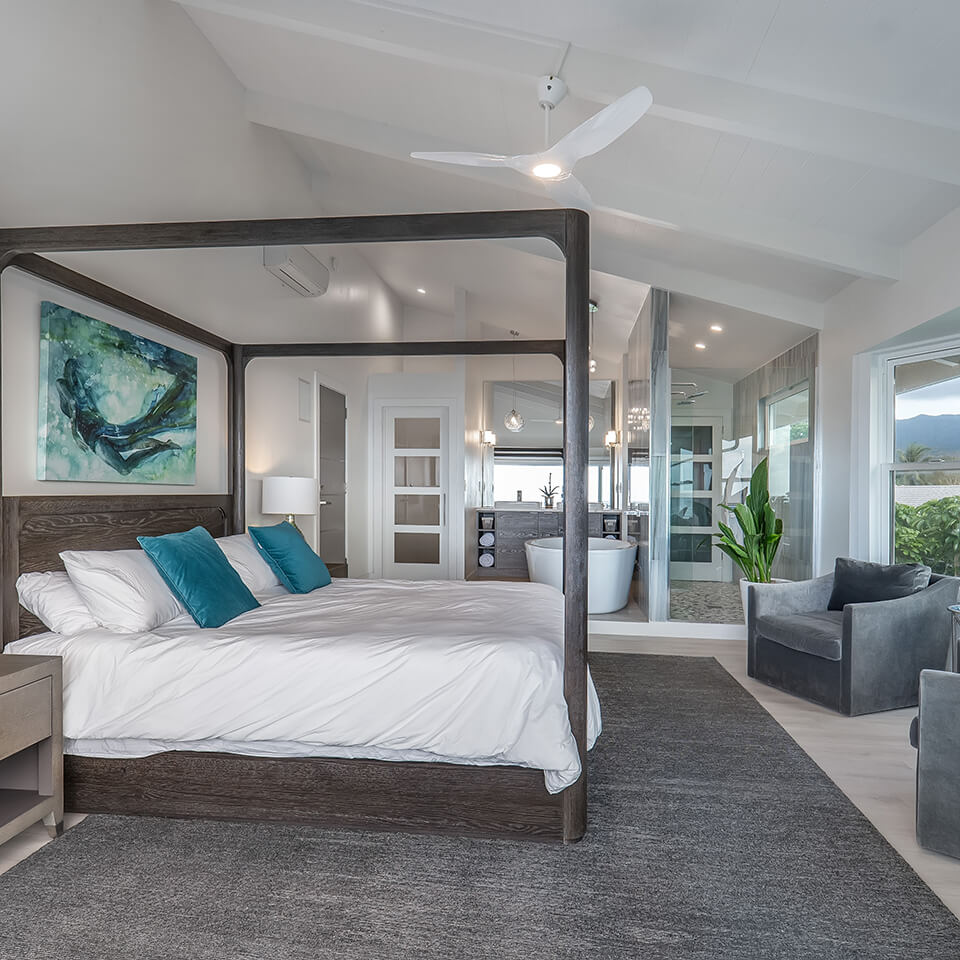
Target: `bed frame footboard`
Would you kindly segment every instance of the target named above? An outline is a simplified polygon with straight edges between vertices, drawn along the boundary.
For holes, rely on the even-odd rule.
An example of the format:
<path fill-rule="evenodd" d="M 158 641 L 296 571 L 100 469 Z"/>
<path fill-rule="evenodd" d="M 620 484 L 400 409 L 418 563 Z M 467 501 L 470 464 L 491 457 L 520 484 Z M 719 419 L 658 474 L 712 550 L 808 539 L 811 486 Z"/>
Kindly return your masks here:
<path fill-rule="evenodd" d="M 261 758 L 219 753 L 170 752 L 137 759 L 107 759 L 71 756 L 64 757 L 65 807 L 73 811 L 183 818 L 281 821 L 347 828 L 556 841 L 580 839 L 563 835 L 563 794 L 551 795 L 545 789 L 542 772 L 518 767 L 488 767 L 448 764 L 305 758 Z"/>

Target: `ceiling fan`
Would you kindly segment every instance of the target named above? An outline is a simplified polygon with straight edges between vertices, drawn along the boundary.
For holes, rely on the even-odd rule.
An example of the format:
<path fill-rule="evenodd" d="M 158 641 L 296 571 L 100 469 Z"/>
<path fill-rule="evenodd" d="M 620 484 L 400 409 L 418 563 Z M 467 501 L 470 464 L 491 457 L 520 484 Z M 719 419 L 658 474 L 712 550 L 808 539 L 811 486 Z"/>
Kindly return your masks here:
<path fill-rule="evenodd" d="M 679 405 L 691 405 L 695 404 L 697 399 L 709 394 L 709 390 L 697 390 L 698 384 L 694 382 L 673 382 L 673 388 L 692 388 L 692 390 L 680 389 L 672 389 L 672 396 Z"/>
<path fill-rule="evenodd" d="M 640 120 L 653 103 L 652 93 L 644 86 L 637 87 L 607 106 L 550 146 L 549 123 L 551 111 L 566 97 L 567 85 L 560 77 L 550 75 L 539 80 L 539 102 L 545 118 L 545 149 L 539 153 L 510 156 L 472 152 L 413 152 L 411 158 L 451 164 L 478 167 L 504 167 L 531 177 L 540 182 L 550 197 L 561 205 L 590 210 L 593 205 L 590 195 L 581 182 L 572 175 L 573 168 L 579 160 L 592 155 L 607 147 Z"/>

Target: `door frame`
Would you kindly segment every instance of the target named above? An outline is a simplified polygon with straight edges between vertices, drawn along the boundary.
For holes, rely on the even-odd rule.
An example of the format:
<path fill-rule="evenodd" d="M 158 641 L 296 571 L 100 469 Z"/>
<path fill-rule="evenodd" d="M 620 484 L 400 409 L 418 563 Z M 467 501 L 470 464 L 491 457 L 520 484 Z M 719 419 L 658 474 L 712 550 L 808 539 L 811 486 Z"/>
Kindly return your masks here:
<path fill-rule="evenodd" d="M 463 465 L 465 453 L 464 410 L 464 396 L 448 390 L 441 395 L 426 397 L 422 395 L 404 396 L 399 390 L 393 389 L 383 395 L 371 395 L 369 406 L 369 458 L 371 477 L 371 511 L 372 515 L 369 533 L 369 545 L 373 578 L 383 578 L 383 511 L 378 508 L 384 503 L 384 413 L 387 407 L 448 407 L 449 490 L 447 515 L 449 556 L 448 575 L 450 579 L 465 579 L 465 538 L 464 523 L 453 520 L 463 516 L 465 498 Z M 407 375 L 422 389 L 425 375 Z"/>
<path fill-rule="evenodd" d="M 344 565 L 349 573 L 350 499 L 349 485 L 350 481 L 350 406 L 348 390 L 344 384 L 324 373 L 314 370 L 312 381 L 312 392 L 311 415 L 313 419 L 313 454 L 314 472 L 317 488 L 317 519 L 314 525 L 314 550 L 319 553 L 319 521 L 320 501 L 319 481 L 320 475 L 319 406 L 320 386 L 343 395 L 346 412 L 344 440 L 344 473 L 345 483 L 344 506 Z"/>
<path fill-rule="evenodd" d="M 452 479 L 450 444 L 450 406 L 442 401 L 430 405 L 386 404 L 383 408 L 383 421 L 381 459 L 382 507 L 376 512 L 381 548 L 381 575 L 393 579 L 451 579 L 455 567 L 450 533 L 451 521 L 449 508 Z M 406 524 L 398 525 L 396 518 L 396 497 L 400 492 L 394 480 L 395 457 L 404 455 L 403 448 L 396 448 L 393 433 L 397 419 L 422 416 L 429 420 L 439 419 L 441 424 L 438 454 L 440 463 L 438 488 L 404 488 L 414 495 L 437 496 L 439 522 L 435 525 L 426 523 L 424 530 L 412 529 Z M 439 532 L 440 550 L 437 564 L 423 564 L 426 569 L 417 569 L 421 564 L 398 564 L 394 555 L 393 563 L 387 563 L 391 553 L 389 545 L 393 534 L 405 531 L 410 532 Z M 413 449 L 410 456 L 430 456 L 426 449 Z M 408 568 L 401 571 L 398 566 Z"/>

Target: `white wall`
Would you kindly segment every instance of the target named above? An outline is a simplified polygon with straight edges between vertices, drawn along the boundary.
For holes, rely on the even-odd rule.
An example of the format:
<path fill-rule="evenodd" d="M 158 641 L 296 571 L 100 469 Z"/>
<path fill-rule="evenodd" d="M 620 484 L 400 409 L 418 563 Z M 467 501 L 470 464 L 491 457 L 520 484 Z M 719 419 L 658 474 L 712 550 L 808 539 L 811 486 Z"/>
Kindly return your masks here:
<path fill-rule="evenodd" d="M 284 140 L 272 132 L 246 122 L 243 111 L 243 90 L 229 70 L 178 4 L 154 0 L 4 0 L 0 36 L 0 81 L 8 94 L 0 99 L 0 124 L 4 142 L 0 154 L 0 222 L 6 225 L 118 222 L 259 216 L 303 216 L 312 200 L 308 173 Z"/>
<path fill-rule="evenodd" d="M 822 465 L 821 536 L 817 573 L 832 569 L 834 558 L 850 551 L 851 498 L 862 494 L 851 490 L 851 459 L 856 438 L 852 435 L 853 407 L 852 377 L 854 356 L 960 306 L 960 272 L 957 268 L 957 251 L 960 247 L 960 211 L 953 212 L 928 230 L 904 250 L 901 281 L 891 284 L 861 279 L 826 303 L 825 326 L 820 339 L 820 410 Z"/>
<path fill-rule="evenodd" d="M 368 454 L 368 377 L 372 374 L 399 370 L 399 361 L 395 359 L 280 359 L 253 360 L 247 368 L 246 442 L 247 446 L 247 489 L 246 512 L 248 524 L 273 524 L 281 518 L 261 515 L 261 478 L 266 475 L 315 476 L 317 436 L 315 391 L 313 397 L 310 422 L 299 421 L 299 378 L 314 385 L 316 380 L 347 397 L 347 554 L 351 577 L 364 577 L 370 574 L 371 493 Z M 309 543 L 316 544 L 316 530 L 314 517 L 300 517 L 297 521 Z"/>
<path fill-rule="evenodd" d="M 245 120 L 243 88 L 179 5 L 161 0 L 5 0 L 0 38 L 0 80 L 18 95 L 0 98 L 0 224 L 11 226 L 51 224 L 321 215 L 311 188 L 311 176 L 282 136 Z M 401 306 L 356 248 L 318 249 L 318 256 L 337 259 L 326 296 L 307 300 L 292 294 L 262 269 L 260 249 L 161 251 L 63 255 L 62 261 L 144 300 L 238 341 L 402 339 Z M 36 486 L 36 438 L 38 297 L 8 270 L 3 277 L 3 361 L 4 493 L 219 492 L 226 489 L 225 369 L 198 346 L 116 318 L 105 308 L 83 304 L 78 309 L 200 356 L 199 391 L 198 484 L 194 487 L 59 484 Z M 366 571 L 366 382 L 368 372 L 399 369 L 399 360 L 262 361 L 249 366 L 247 428 L 250 521 L 259 521 L 259 475 L 279 471 L 314 474 L 314 425 L 298 421 L 297 384 L 300 375 L 312 383 L 314 371 L 345 388 L 362 442 L 350 445 L 348 468 L 364 485 L 351 499 L 349 559 L 356 574 Z M 69 294 L 58 291 L 49 298 L 73 307 Z"/>
<path fill-rule="evenodd" d="M 121 495 L 135 493 L 221 493 L 227 490 L 226 364 L 219 353 L 187 339 L 172 335 L 144 322 L 16 270 L 6 270 L 0 288 L 0 350 L 2 354 L 2 392 L 3 430 L 2 436 L 3 496 L 47 495 Z M 47 299 L 87 315 L 173 347 L 198 358 L 197 484 L 191 486 L 129 483 L 92 483 L 41 481 L 37 479 L 37 448 L 38 436 L 40 302 Z"/>

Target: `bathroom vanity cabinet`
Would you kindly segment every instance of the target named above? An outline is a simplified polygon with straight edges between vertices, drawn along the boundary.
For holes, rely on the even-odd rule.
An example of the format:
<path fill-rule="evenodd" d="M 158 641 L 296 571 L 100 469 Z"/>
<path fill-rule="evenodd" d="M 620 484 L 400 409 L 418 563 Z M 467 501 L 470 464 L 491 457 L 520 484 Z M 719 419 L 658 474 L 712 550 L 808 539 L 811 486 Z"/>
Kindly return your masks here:
<path fill-rule="evenodd" d="M 535 510 L 483 508 L 477 511 L 476 533 L 476 547 L 478 551 L 477 578 L 527 580 L 528 574 L 524 543 L 530 539 L 562 536 L 563 511 L 541 509 Z M 619 511 L 591 511 L 589 515 L 588 536 L 621 538 L 622 520 Z M 484 534 L 493 534 L 492 539 Z"/>

